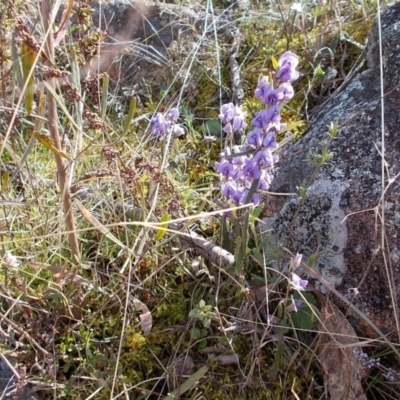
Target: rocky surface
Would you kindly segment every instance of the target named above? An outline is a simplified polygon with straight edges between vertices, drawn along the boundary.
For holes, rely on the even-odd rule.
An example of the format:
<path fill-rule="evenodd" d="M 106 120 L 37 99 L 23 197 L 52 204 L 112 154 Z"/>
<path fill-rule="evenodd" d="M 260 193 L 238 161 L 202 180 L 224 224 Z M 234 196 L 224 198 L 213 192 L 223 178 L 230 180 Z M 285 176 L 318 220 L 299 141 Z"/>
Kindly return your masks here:
<path fill-rule="evenodd" d="M 285 193 L 299 193 L 298 187 L 305 184 L 306 197 L 268 195 L 265 205 L 265 223 L 263 228 L 270 236 L 269 246 L 281 244 L 295 252 L 303 253 L 306 258 L 316 253 L 317 258 L 313 268 L 350 300 L 355 287 L 360 292 L 354 299 L 355 305 L 371 319 L 384 333 L 396 335 L 399 304 L 397 297 L 400 280 L 400 179 L 397 175 L 400 171 L 400 88 L 400 55 L 399 51 L 400 25 L 400 4 L 396 3 L 382 14 L 382 29 L 384 94 L 384 200 L 382 196 L 382 156 L 380 84 L 380 63 L 378 25 L 377 20 L 371 29 L 366 50 L 368 69 L 353 78 L 320 109 L 304 137 L 292 146 L 289 153 L 282 159 L 270 192 Z M 311 154 L 321 154 L 326 147 L 332 154 L 332 158 L 317 170 Z M 359 333 L 376 337 L 376 333 L 354 316 Z M 333 140 L 329 138 L 327 126 L 336 120 L 339 126 L 338 136 Z M 385 231 L 383 247 L 381 237 L 382 223 Z M 323 292 L 327 290 L 315 281 L 315 286 Z"/>
<path fill-rule="evenodd" d="M 5 357 L 1 355 L 0 360 L 0 399 L 11 400 L 17 399 L 20 400 L 31 400 L 37 399 L 32 390 L 29 384 L 23 384 L 21 377 L 18 377 L 14 371 L 11 366 L 10 361 L 6 361 Z M 19 383 L 18 378 L 21 378 Z"/>

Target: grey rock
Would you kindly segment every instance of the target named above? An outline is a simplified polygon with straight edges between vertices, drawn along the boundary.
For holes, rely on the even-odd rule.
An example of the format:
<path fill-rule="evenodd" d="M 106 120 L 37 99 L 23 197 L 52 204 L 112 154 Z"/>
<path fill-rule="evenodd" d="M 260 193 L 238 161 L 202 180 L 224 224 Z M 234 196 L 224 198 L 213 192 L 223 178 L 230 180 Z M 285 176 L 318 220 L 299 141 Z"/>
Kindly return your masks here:
<path fill-rule="evenodd" d="M 197 53 L 195 58 L 193 51 L 196 44 L 201 39 L 205 25 L 210 30 L 209 35 L 213 34 L 215 26 L 219 27 L 224 25 L 225 21 L 205 12 L 204 7 L 190 5 L 186 6 L 158 3 L 145 0 L 132 1 L 128 0 L 109 0 L 101 3 L 95 2 L 91 3 L 93 25 L 91 29 L 95 30 L 99 29 L 106 34 L 105 42 L 101 47 L 99 56 L 90 62 L 81 72 L 82 79 L 90 72 L 94 73 L 107 71 L 111 78 L 119 82 L 127 81 L 132 87 L 132 81 L 137 82 L 145 78 L 147 85 L 165 83 L 167 74 L 179 75 L 184 73 L 187 55 L 192 54 L 195 59 L 199 57 Z"/>
<path fill-rule="evenodd" d="M 381 212 L 378 208 L 382 193 L 381 178 L 381 145 L 380 64 L 377 20 L 372 26 L 366 49 L 368 69 L 351 79 L 347 86 L 324 104 L 303 138 L 293 145 L 276 172 L 271 192 L 282 193 L 298 193 L 298 187 L 306 181 L 306 198 L 302 201 L 299 196 L 288 196 L 268 195 L 265 204 L 265 217 L 262 229 L 269 232 L 270 238 L 266 251 L 272 246 L 283 245 L 294 252 L 304 253 L 305 257 L 319 253 L 314 269 L 345 296 L 349 297 L 348 289 L 356 287 L 362 282 L 355 303 L 379 328 L 397 332 L 394 314 L 400 306 L 397 296 L 400 280 L 400 200 L 400 182 L 399 177 L 389 183 L 388 176 L 393 179 L 400 170 L 400 90 L 397 86 L 400 82 L 400 4 L 396 3 L 382 14 L 382 32 L 384 89 L 385 169 L 389 175 L 385 175 L 385 248 L 373 253 L 380 248 Z M 334 156 L 317 171 L 313 164 L 311 153 L 320 154 L 325 145 Z M 329 140 L 327 125 L 336 121 L 340 124 L 337 139 Z M 326 293 L 326 288 L 315 281 L 316 288 Z M 365 334 L 376 335 L 368 327 L 364 326 Z M 385 260 L 389 263 L 388 272 L 385 267 Z"/>
<path fill-rule="evenodd" d="M 10 365 L 7 361 L 4 356 L 0 356 L 0 398 L 6 400 L 32 400 L 37 398 L 33 393 L 31 388 L 29 384 L 24 384 L 20 385 L 18 381 L 17 377 Z"/>

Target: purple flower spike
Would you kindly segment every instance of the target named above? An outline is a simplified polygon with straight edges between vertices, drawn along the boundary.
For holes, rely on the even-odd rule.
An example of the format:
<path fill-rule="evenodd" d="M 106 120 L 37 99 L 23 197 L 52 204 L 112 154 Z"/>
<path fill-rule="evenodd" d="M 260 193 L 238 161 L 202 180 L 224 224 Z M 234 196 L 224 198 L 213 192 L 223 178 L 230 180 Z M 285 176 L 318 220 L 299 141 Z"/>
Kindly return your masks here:
<path fill-rule="evenodd" d="M 271 152 L 278 147 L 276 136 L 286 125 L 281 123 L 280 109 L 285 101 L 290 99 L 294 96 L 293 86 L 289 83 L 298 77 L 299 73 L 295 70 L 299 62 L 297 55 L 291 52 L 285 52 L 278 61 L 278 69 L 272 82 L 265 76 L 259 80 L 254 95 L 265 104 L 265 108 L 256 113 L 251 122 L 253 129 L 249 132 L 244 145 L 236 146 L 232 149 L 226 148 L 221 154 L 221 162 L 215 164 L 217 170 L 221 173 L 222 193 L 224 197 L 237 205 L 242 204 L 246 201 L 250 188 L 257 183 L 257 189 L 249 201 L 255 205 L 259 205 L 259 191 L 268 190 L 274 178 L 271 172 L 274 165 L 280 158 Z M 244 130 L 247 126 L 245 119 L 246 113 L 238 106 L 231 103 L 222 106 L 219 117 L 224 126 L 223 131 L 229 134 Z M 301 290 L 307 283 L 294 275 L 292 286 Z M 294 300 L 291 307 L 295 308 Z M 245 155 L 238 155 L 238 153 L 245 153 Z"/>

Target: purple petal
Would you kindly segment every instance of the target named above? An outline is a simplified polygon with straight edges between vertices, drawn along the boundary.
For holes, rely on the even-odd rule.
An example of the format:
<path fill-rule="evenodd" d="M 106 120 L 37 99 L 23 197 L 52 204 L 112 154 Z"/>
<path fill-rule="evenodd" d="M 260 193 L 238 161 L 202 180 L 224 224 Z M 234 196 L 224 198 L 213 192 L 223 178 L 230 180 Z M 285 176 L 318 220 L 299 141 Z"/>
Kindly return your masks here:
<path fill-rule="evenodd" d="M 179 117 L 179 110 L 177 108 L 173 108 L 168 112 L 167 116 L 167 120 L 168 119 L 171 121 L 176 121 Z"/>
<path fill-rule="evenodd" d="M 285 65 L 276 72 L 276 78 L 286 82 L 291 82 L 295 80 L 299 77 L 299 72 L 293 69 L 292 67 L 288 66 Z"/>
<path fill-rule="evenodd" d="M 247 143 L 254 146 L 259 147 L 261 146 L 262 142 L 262 136 L 260 128 L 254 128 L 253 130 L 249 132 L 247 139 Z"/>
<path fill-rule="evenodd" d="M 271 88 L 270 87 L 268 81 L 268 77 L 264 76 L 259 81 L 257 85 L 257 87 L 254 94 L 255 97 L 258 98 L 262 99 Z"/>
<path fill-rule="evenodd" d="M 288 66 L 294 68 L 292 69 L 296 68 L 299 62 L 299 59 L 297 55 L 296 54 L 289 51 L 288 51 L 281 55 L 281 56 L 278 61 L 278 63 L 279 67 Z"/>
<path fill-rule="evenodd" d="M 274 89 L 270 89 L 262 98 L 262 101 L 267 105 L 273 105 L 277 104 L 281 101 L 283 100 L 284 96 L 282 92 L 278 90 Z"/>

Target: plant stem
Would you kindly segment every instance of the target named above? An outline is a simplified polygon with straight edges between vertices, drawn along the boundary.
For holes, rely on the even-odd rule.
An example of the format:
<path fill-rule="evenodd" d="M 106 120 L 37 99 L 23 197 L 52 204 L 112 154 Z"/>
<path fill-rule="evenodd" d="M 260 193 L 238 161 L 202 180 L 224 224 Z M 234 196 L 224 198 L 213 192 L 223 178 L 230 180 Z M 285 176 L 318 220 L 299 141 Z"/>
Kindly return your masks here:
<path fill-rule="evenodd" d="M 71 198 L 68 183 L 69 166 L 64 164 L 63 160 L 59 154 L 54 153 L 57 169 L 58 181 L 61 193 L 61 202 L 67 228 L 70 233 L 68 234 L 71 251 L 72 261 L 76 264 L 80 258 L 79 245 L 76 231 Z M 54 49 L 52 29 L 52 16 L 50 0 L 42 0 L 41 5 L 42 18 L 45 34 L 45 43 L 46 41 L 45 51 L 47 58 L 47 64 L 51 69 L 54 64 Z M 56 149 L 62 151 L 61 142 L 58 127 L 58 119 L 56 101 L 48 89 L 46 89 L 48 106 L 48 126 L 50 134 Z M 56 83 L 54 78 L 49 78 L 48 83 L 54 88 Z"/>

